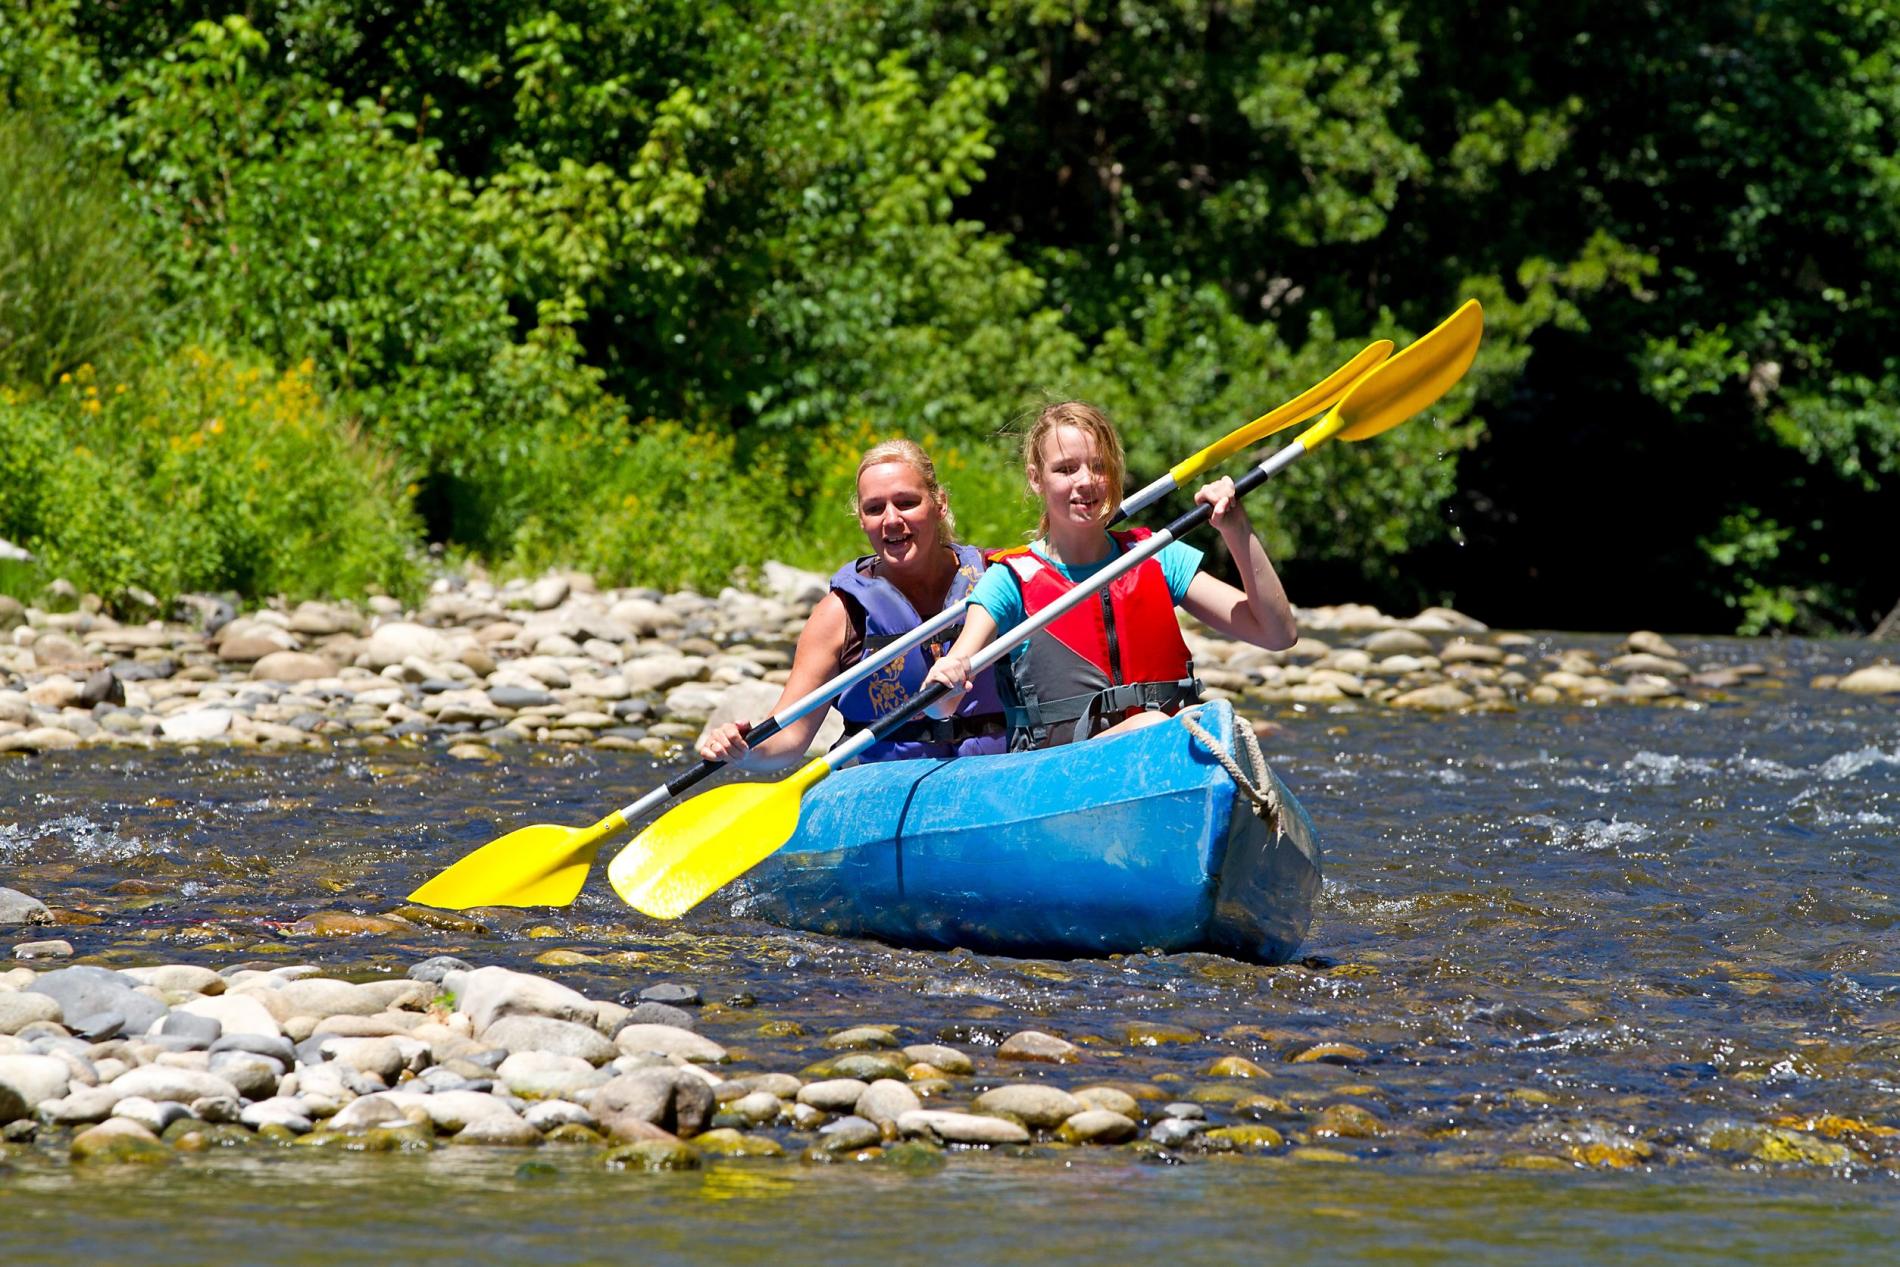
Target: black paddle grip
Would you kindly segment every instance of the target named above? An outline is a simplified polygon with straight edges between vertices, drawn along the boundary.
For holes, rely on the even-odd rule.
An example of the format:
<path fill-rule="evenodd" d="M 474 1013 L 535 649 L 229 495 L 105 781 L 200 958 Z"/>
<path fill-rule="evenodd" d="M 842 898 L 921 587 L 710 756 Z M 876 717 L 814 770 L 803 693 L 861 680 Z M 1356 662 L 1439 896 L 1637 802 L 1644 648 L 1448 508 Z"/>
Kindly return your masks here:
<path fill-rule="evenodd" d="M 665 786 L 669 796 L 676 796 L 692 787 L 726 763 L 703 759 L 700 763 L 669 782 Z M 750 744 L 755 745 L 777 734 L 782 728 L 777 718 L 773 717 L 758 725 L 747 728 L 744 732 Z"/>

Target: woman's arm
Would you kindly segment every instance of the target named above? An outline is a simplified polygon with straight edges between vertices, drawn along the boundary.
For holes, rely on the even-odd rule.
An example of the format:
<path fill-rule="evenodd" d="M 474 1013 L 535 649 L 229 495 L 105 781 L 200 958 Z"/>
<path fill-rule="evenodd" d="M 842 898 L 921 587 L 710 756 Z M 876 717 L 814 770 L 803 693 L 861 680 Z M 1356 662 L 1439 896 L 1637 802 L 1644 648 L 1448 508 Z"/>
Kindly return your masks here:
<path fill-rule="evenodd" d="M 835 592 L 827 594 L 812 612 L 798 640 L 791 669 L 778 701 L 773 705 L 772 714 L 806 696 L 843 671 L 841 662 L 850 628 L 849 616 L 842 599 Z M 705 759 L 736 764 L 748 770 L 770 772 L 790 767 L 803 757 L 830 711 L 828 707 L 817 707 L 754 748 L 747 744 L 741 726 L 730 722 L 707 733 L 698 744 L 699 754 Z"/>
<path fill-rule="evenodd" d="M 994 639 L 998 631 L 993 619 L 983 607 L 972 604 L 965 614 L 963 630 L 954 644 L 930 667 L 921 686 L 941 681 L 951 686 L 951 691 L 925 710 L 929 715 L 939 718 L 950 717 L 973 684 L 969 676 L 969 660 Z"/>
<path fill-rule="evenodd" d="M 1212 521 L 1237 564 L 1243 582 L 1244 590 L 1201 572 L 1194 576 L 1180 605 L 1200 621 L 1223 634 L 1273 650 L 1285 650 L 1298 640 L 1298 632 L 1289 600 L 1229 478 L 1202 487 L 1194 500 L 1213 506 Z"/>

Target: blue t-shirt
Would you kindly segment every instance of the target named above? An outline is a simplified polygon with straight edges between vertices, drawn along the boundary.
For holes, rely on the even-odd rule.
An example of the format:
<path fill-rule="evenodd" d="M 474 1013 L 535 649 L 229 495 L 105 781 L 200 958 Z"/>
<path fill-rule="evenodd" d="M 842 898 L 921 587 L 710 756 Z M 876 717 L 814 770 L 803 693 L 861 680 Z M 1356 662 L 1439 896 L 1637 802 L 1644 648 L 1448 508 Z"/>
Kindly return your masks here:
<path fill-rule="evenodd" d="M 970 594 L 971 602 L 980 607 L 992 618 L 1001 634 L 1027 619 L 1021 588 L 1005 564 L 997 563 L 987 568 Z M 1162 548 L 1155 557 L 1161 568 L 1172 598 L 1177 606 L 1181 603 L 1204 558 L 1202 550 L 1175 540 Z M 1082 583 L 1118 558 L 1121 551 L 1115 551 L 1090 564 L 1073 566 L 1056 563 L 1036 548 L 1039 542 L 1031 545 L 1032 552 L 1055 568 L 1072 583 Z M 1019 654 L 1027 646 L 1026 642 L 1013 649 L 1012 656 Z"/>

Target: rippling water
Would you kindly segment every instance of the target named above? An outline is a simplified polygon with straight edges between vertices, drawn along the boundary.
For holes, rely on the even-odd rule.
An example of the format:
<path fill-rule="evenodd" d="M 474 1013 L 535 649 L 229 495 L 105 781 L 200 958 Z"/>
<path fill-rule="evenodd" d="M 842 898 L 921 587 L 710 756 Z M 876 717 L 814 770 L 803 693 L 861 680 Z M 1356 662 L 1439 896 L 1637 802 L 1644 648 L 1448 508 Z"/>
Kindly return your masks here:
<path fill-rule="evenodd" d="M 1368 712 L 1289 714 L 1269 753 L 1326 838 L 1327 882 L 1302 965 L 1271 969 L 1200 955 L 1058 963 L 910 952 L 776 929 L 704 909 L 674 927 L 647 922 L 618 904 L 601 875 L 567 911 L 488 912 L 344 939 L 309 934 L 315 912 L 389 913 L 417 881 L 500 832 L 533 820 L 583 824 L 665 778 L 665 768 L 621 754 L 523 753 L 496 767 L 452 762 L 432 751 L 286 755 L 68 754 L 0 763 L 0 879 L 88 922 L 59 932 L 101 962 L 307 960 L 374 973 L 445 951 L 550 973 L 597 996 L 667 978 L 695 981 L 711 1003 L 701 1026 L 752 1067 L 800 1069 L 829 1029 L 855 1020 L 897 1023 L 908 1038 L 981 1046 L 1027 1026 L 1064 1033 L 1090 1054 L 1063 1082 L 1120 1078 L 1186 1093 L 1215 1054 L 1243 1053 L 1272 1069 L 1261 1090 L 1299 1110 L 1347 1099 L 1378 1115 L 1384 1134 L 1329 1143 L 1356 1163 L 1218 1160 L 1166 1170 L 1103 1157 L 954 1158 L 942 1173 L 914 1179 L 755 1165 L 650 1183 L 563 1164 L 541 1185 L 512 1177 L 516 1158 L 196 1160 L 150 1180 L 168 1236 L 211 1257 L 251 1219 L 322 1221 L 301 1183 L 316 1164 L 363 1176 L 394 1166 L 417 1201 L 382 1195 L 383 1215 L 353 1227 L 351 1244 L 412 1257 L 484 1212 L 509 1230 L 481 1247 L 454 1239 L 455 1257 L 586 1261 L 566 1231 L 599 1237 L 637 1221 L 662 1259 L 716 1241 L 762 1259 L 786 1230 L 830 1246 L 855 1213 L 889 1212 L 855 1244 L 871 1258 L 928 1236 L 946 1257 L 1007 1261 L 1037 1226 L 1038 1256 L 1120 1259 L 1131 1245 L 1190 1262 L 1270 1236 L 1296 1254 L 1502 1257 L 1615 1246 L 1623 1258 L 1663 1244 L 1785 1259 L 1873 1245 L 1900 1205 L 1900 1149 L 1881 1128 L 1900 1126 L 1900 938 L 1892 881 L 1900 837 L 1900 705 L 1807 689 L 1808 677 L 1870 656 L 1852 644 L 1714 642 L 1683 647 L 1691 662 L 1766 661 L 1775 680 L 1686 708 L 1543 708 L 1451 719 Z M 33 1232 L 0 1229 L 0 1257 L 34 1242 L 121 1256 L 140 1241 L 139 1223 L 88 1220 L 98 1181 L 22 1164 L 9 1184 L 46 1213 Z M 1848 1165 L 1785 1164 L 1710 1145 L 1722 1122 L 1785 1127 L 1856 1150 Z M 1373 1054 L 1360 1068 L 1281 1063 L 1312 1040 L 1350 1041 Z M 1129 1039 L 1130 1021 L 1174 1025 L 1194 1040 L 1150 1046 Z M 1513 1167 L 1556 1156 L 1612 1173 L 1527 1174 Z M 810 1037 L 761 1037 L 772 1020 L 798 1020 Z M 600 961 L 537 966 L 550 949 Z"/>

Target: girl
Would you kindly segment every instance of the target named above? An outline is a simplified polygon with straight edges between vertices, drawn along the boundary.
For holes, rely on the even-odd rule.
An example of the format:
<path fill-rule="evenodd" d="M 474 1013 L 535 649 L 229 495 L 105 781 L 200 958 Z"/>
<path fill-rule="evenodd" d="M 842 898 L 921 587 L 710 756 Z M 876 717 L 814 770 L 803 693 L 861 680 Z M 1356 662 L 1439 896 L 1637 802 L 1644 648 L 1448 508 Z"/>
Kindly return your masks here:
<path fill-rule="evenodd" d="M 1047 747 L 1157 722 L 1198 698 L 1199 685 L 1173 610 L 1177 605 L 1222 634 L 1275 650 L 1292 647 L 1298 636 L 1289 602 L 1229 478 L 1200 488 L 1194 501 L 1212 506 L 1212 520 L 1238 566 L 1245 590 L 1200 572 L 1201 551 L 1176 541 L 1110 584 L 1094 602 L 1084 601 L 1013 651 L 999 679 L 1012 750 Z M 1044 504 L 1037 538 L 1029 546 L 999 553 L 975 589 L 962 635 L 925 675 L 925 682 L 943 681 L 957 691 L 933 705 L 932 712 L 955 710 L 969 688 L 968 660 L 997 636 L 1072 589 L 1150 533 L 1143 529 L 1110 533 L 1105 526 L 1122 498 L 1123 450 L 1111 423 L 1096 409 L 1079 401 L 1044 408 L 1025 438 L 1024 459 L 1029 488 Z"/>

